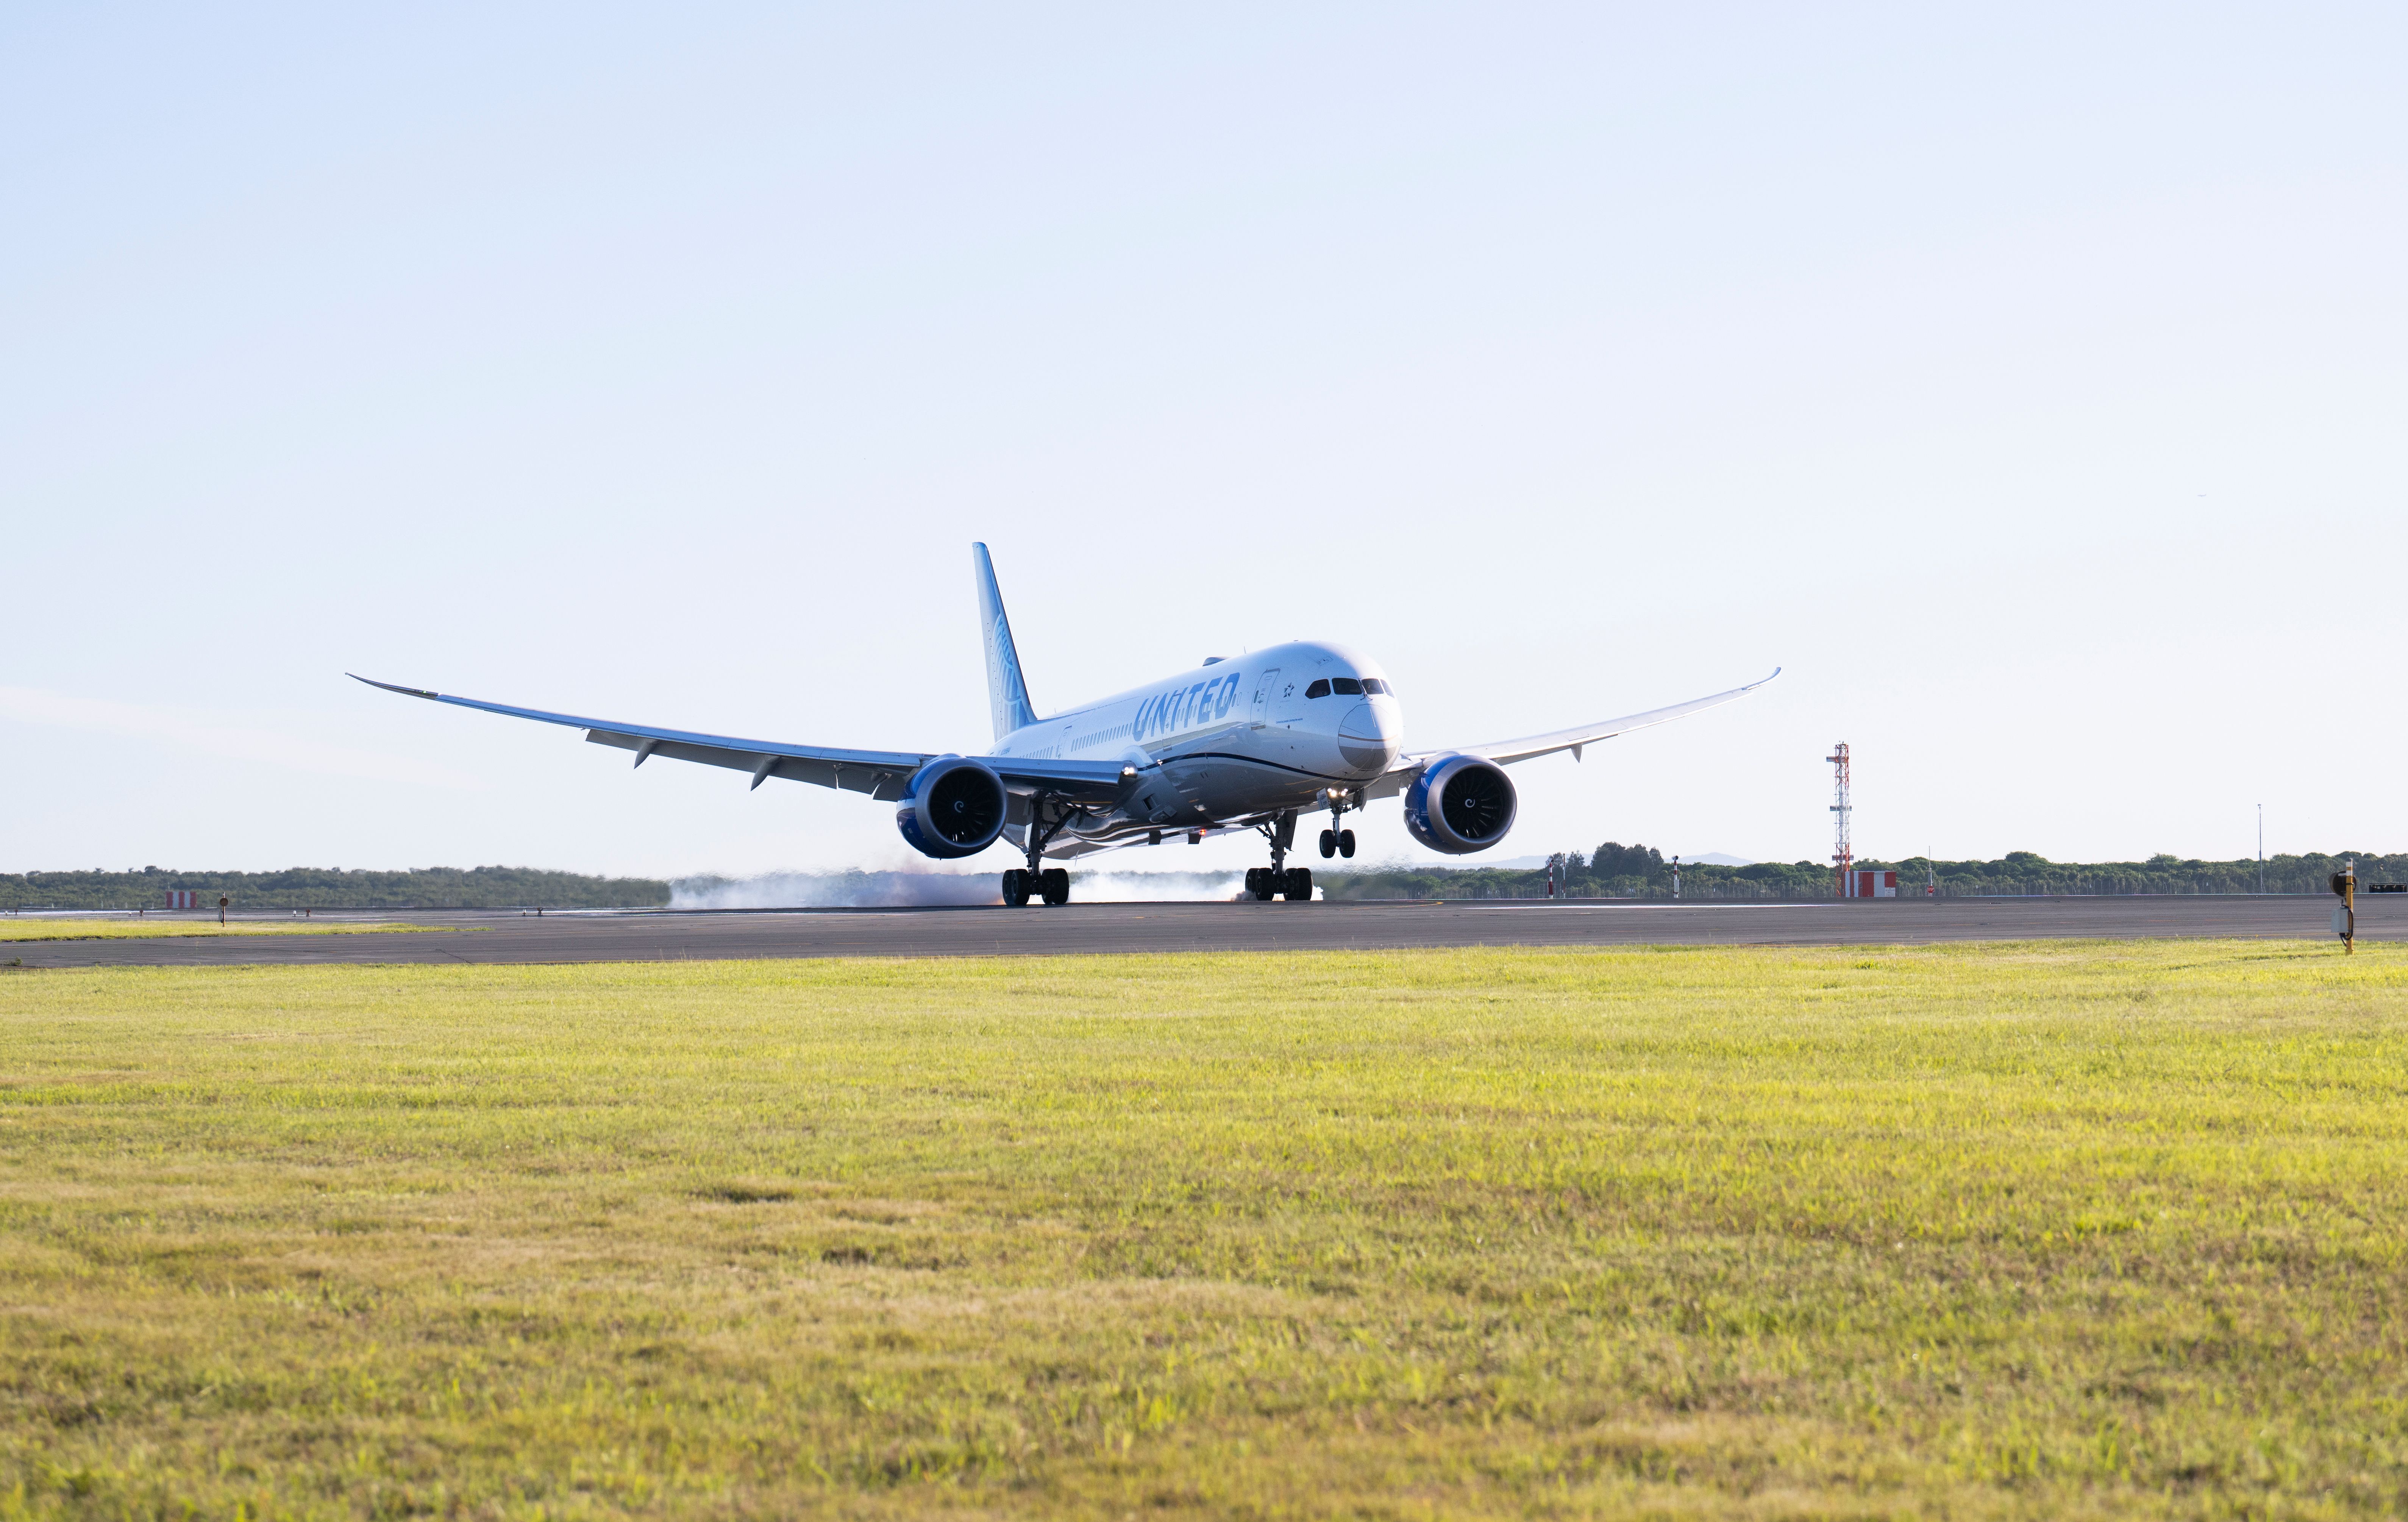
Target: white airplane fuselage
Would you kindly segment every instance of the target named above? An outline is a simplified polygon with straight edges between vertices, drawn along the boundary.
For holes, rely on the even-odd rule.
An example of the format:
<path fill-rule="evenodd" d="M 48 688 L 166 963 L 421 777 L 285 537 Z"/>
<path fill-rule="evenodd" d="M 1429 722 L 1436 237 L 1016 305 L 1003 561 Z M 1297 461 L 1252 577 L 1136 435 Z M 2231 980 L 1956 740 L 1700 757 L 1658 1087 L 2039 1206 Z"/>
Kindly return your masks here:
<path fill-rule="evenodd" d="M 866 796 L 895 806 L 896 828 L 911 848 L 936 859 L 963 859 L 1008 840 L 1028 864 L 1003 873 L 1003 903 L 1068 902 L 1069 874 L 1040 861 L 1230 827 L 1261 829 L 1270 846 L 1271 868 L 1246 875 L 1254 897 L 1311 898 L 1311 872 L 1283 866 L 1301 814 L 1326 810 L 1340 817 L 1380 798 L 1402 796 L 1405 830 L 1423 846 L 1453 856 L 1487 850 L 1505 839 L 1516 817 L 1515 789 L 1503 767 L 1567 751 L 1578 761 L 1585 746 L 1733 700 L 1772 679 L 1652 711 L 1506 739 L 1407 754 L 1401 705 L 1382 668 L 1343 645 L 1300 640 L 1204 664 L 1130 691 L 1041 718 L 1030 697 L 987 547 L 970 546 L 995 746 L 972 755 L 758 739 L 520 707 L 379 682 L 368 684 L 408 696 L 583 730 L 588 742 L 632 752 L 637 768 L 654 756 L 748 772 L 752 790 L 775 777 Z M 1354 854 L 1354 832 L 1337 826 L 1319 832 L 1322 856 Z"/>
<path fill-rule="evenodd" d="M 1067 823 L 1062 844 L 1111 844 L 1140 834 L 1208 828 L 1288 811 L 1311 811 L 1355 792 L 1388 770 L 1403 746 L 1402 705 L 1378 664 L 1341 645 L 1300 640 L 1204 665 L 1013 730 L 993 748 L 994 756 L 1119 762 L 1137 769 L 1140 781 L 1125 803 Z"/>

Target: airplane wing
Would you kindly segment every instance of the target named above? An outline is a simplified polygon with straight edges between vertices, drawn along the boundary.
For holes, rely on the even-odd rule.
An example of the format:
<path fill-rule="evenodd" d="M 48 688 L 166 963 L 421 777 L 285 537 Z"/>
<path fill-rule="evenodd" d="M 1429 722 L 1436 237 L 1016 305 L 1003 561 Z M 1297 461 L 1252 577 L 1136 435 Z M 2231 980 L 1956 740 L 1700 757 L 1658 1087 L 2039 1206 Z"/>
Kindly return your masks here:
<path fill-rule="evenodd" d="M 1364 790 L 1367 798 L 1383 797 L 1403 792 L 1428 762 L 1442 754 L 1476 754 L 1504 766 L 1569 749 L 1578 760 L 1584 747 L 1622 734 L 1691 714 L 1735 699 L 1771 682 L 1781 674 L 1781 668 L 1761 680 L 1726 692 L 1656 710 L 1571 728 L 1525 738 L 1402 755 L 1378 780 Z"/>
<path fill-rule="evenodd" d="M 772 776 L 861 793 L 886 802 L 899 799 L 910 776 L 939 753 L 872 751 L 746 739 L 583 717 L 488 702 L 383 682 L 353 675 L 353 679 L 386 691 L 480 711 L 585 729 L 587 741 L 636 752 L 636 766 L 655 755 L 751 772 L 754 788 Z M 1117 797 L 1131 769 L 1117 762 L 980 756 L 1017 793 L 1044 792 L 1079 800 L 1110 801 Z"/>

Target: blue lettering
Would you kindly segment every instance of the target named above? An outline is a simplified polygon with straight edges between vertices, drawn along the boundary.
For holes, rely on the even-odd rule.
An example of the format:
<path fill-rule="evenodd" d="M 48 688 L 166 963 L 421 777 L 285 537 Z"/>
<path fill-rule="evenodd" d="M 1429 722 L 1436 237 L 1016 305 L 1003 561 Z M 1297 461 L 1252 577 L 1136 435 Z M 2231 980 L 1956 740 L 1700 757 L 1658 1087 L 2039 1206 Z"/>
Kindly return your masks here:
<path fill-rule="evenodd" d="M 1226 715 L 1232 704 L 1241 678 L 1234 673 L 1225 680 L 1215 711 L 1216 719 Z"/>

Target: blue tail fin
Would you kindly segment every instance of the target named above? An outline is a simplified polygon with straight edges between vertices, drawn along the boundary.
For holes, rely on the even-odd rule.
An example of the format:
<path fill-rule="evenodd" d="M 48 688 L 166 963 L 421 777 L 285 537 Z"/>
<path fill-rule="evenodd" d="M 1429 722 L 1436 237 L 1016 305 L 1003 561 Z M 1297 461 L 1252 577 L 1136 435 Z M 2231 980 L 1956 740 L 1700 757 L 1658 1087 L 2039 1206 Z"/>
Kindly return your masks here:
<path fill-rule="evenodd" d="M 987 548 L 983 543 L 974 543 L 973 553 L 995 739 L 999 741 L 1010 733 L 1037 722 Z"/>

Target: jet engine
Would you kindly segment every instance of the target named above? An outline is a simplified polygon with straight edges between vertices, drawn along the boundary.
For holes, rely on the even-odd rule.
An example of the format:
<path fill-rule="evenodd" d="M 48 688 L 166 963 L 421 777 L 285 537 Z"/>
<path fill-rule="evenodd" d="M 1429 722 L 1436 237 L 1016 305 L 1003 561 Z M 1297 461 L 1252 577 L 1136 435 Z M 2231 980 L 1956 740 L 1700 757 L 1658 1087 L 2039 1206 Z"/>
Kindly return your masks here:
<path fill-rule="evenodd" d="M 1000 777 L 983 762 L 949 754 L 927 763 L 911 777 L 896 807 L 896 826 L 908 843 L 925 855 L 941 859 L 963 857 L 982 851 L 997 840 L 1007 820 L 1008 792 Z"/>
<path fill-rule="evenodd" d="M 1514 786 L 1500 767 L 1481 757 L 1459 754 L 1441 757 L 1426 766 L 1404 797 L 1404 820 L 1409 832 L 1423 844 L 1440 853 L 1458 854 L 1482 851 L 1502 840 L 1516 818 L 1517 801 Z"/>

